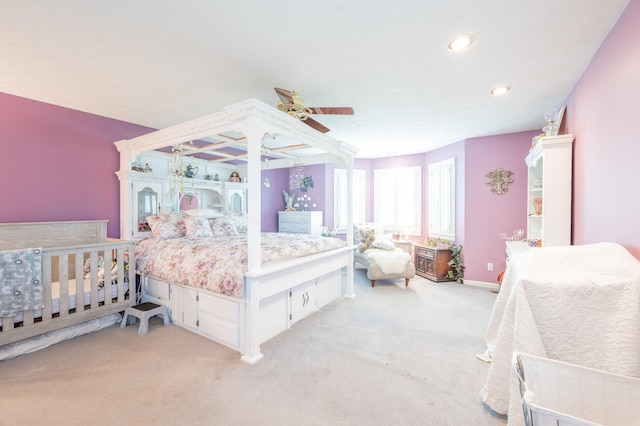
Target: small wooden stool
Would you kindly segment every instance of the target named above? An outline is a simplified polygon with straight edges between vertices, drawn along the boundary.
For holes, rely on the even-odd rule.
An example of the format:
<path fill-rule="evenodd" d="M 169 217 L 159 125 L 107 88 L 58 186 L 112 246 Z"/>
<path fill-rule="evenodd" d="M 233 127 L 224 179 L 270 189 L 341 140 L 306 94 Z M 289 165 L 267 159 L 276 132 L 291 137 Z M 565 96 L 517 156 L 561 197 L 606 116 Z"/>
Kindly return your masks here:
<path fill-rule="evenodd" d="M 164 326 L 169 325 L 170 321 L 169 316 L 168 309 L 164 306 L 148 302 L 145 302 L 126 309 L 123 316 L 120 327 L 125 328 L 127 324 L 128 316 L 134 316 L 140 320 L 140 324 L 138 332 L 138 335 L 145 335 L 148 331 L 148 319 L 156 315 L 161 315 L 164 321 Z"/>

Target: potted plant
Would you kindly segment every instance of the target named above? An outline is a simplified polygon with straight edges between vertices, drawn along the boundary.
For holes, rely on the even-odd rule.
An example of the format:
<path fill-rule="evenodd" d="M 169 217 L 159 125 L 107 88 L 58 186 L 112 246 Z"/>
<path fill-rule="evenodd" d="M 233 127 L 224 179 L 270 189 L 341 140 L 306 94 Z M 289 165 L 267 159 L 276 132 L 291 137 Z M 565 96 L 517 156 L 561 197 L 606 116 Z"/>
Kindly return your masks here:
<path fill-rule="evenodd" d="M 451 267 L 447 273 L 447 277 L 452 280 L 462 284 L 464 281 L 464 273 L 465 267 L 463 263 L 462 254 L 462 246 L 456 244 L 452 242 L 449 242 L 449 248 L 451 252 L 451 259 L 447 264 Z"/>

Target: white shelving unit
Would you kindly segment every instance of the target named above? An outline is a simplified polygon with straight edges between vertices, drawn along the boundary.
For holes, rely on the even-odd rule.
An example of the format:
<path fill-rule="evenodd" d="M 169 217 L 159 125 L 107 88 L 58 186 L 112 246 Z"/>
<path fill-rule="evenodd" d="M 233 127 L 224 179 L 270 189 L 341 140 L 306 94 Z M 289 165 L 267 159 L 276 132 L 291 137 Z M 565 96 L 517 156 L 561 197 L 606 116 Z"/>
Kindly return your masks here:
<path fill-rule="evenodd" d="M 569 134 L 541 138 L 526 157 L 525 161 L 528 168 L 528 201 L 527 240 L 537 240 L 539 245 L 550 246 L 571 245 L 572 170 L 572 151 L 574 136 Z M 541 199 L 541 213 L 536 212 L 536 198 Z"/>

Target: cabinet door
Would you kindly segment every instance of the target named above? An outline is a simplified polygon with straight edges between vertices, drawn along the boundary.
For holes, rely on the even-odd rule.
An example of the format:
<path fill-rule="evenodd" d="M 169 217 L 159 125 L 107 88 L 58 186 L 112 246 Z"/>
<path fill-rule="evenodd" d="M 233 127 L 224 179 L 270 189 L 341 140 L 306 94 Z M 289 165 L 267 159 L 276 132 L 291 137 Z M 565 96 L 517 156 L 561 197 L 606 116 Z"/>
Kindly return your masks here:
<path fill-rule="evenodd" d="M 146 219 L 147 216 L 159 214 L 161 210 L 162 184 L 158 182 L 150 182 L 138 181 L 132 183 L 132 192 L 133 196 L 132 209 L 132 238 L 146 238 L 152 235 L 149 225 Z"/>
<path fill-rule="evenodd" d="M 198 318 L 197 311 L 197 299 L 198 293 L 194 290 L 172 285 L 170 292 L 170 301 L 172 321 L 186 328 L 197 330 L 197 322 Z"/>
<path fill-rule="evenodd" d="M 290 323 L 291 325 L 304 318 L 317 310 L 317 290 L 315 281 L 310 282 L 299 286 L 291 290 L 290 289 L 291 304 L 290 313 L 291 311 Z"/>
<path fill-rule="evenodd" d="M 246 184 L 238 183 L 225 183 L 226 203 L 226 211 L 236 213 L 242 212 L 246 213 L 247 210 L 246 205 Z"/>

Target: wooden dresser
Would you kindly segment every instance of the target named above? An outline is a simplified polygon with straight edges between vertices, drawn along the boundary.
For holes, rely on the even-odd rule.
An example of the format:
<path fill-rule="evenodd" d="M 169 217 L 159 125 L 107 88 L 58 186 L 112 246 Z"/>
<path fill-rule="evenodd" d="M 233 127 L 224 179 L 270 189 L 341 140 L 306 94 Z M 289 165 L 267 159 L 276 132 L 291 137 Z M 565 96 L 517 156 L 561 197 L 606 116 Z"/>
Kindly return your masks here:
<path fill-rule="evenodd" d="M 451 251 L 447 248 L 443 248 L 433 247 L 416 244 L 414 246 L 415 259 L 414 264 L 415 264 L 416 274 L 430 280 L 437 282 L 446 281 L 451 281 L 447 276 L 450 267 L 448 263 L 451 259 Z"/>
<path fill-rule="evenodd" d="M 321 235 L 323 223 L 323 211 L 280 211 L 278 214 L 278 231 L 282 233 L 300 233 L 309 234 L 317 236 Z"/>

